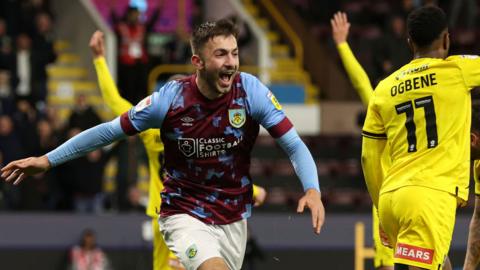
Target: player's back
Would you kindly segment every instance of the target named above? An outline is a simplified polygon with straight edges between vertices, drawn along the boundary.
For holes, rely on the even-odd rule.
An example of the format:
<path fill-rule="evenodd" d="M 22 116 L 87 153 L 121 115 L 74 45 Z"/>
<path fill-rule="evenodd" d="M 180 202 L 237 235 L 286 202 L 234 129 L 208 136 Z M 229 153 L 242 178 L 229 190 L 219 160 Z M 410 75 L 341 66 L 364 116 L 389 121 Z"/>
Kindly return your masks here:
<path fill-rule="evenodd" d="M 465 200 L 467 199 L 470 155 L 469 146 L 469 138 L 471 118 L 471 109 L 470 86 L 466 84 L 464 58 L 456 56 L 445 59 L 431 58 L 415 59 L 395 72 L 380 83 L 377 87 L 368 112 L 377 114 L 378 120 L 376 124 L 382 126 L 384 132 L 376 135 L 387 136 L 392 165 L 388 171 L 381 189 L 381 193 L 390 191 L 404 186 L 413 185 L 424 186 L 441 190 L 454 194 Z M 379 130 L 377 126 L 370 129 L 366 124 L 364 133 L 369 130 Z"/>

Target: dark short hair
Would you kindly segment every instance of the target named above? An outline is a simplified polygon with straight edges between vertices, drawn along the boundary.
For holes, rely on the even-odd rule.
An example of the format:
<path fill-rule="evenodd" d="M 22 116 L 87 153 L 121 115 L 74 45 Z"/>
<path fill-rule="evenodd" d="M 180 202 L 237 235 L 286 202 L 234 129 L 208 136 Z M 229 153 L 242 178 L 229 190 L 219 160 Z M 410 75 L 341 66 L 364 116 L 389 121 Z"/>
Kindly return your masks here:
<path fill-rule="evenodd" d="M 409 36 L 412 42 L 414 42 L 417 46 L 422 47 L 427 47 L 433 43 L 447 27 L 447 19 L 445 14 L 443 10 L 438 7 L 432 5 L 428 5 L 417 9 L 413 11 L 408 15 L 407 22 L 407 27 Z"/>
<path fill-rule="evenodd" d="M 230 20 L 224 19 L 214 22 L 208 21 L 203 23 L 194 30 L 190 42 L 193 55 L 194 54 L 199 52 L 209 40 L 217 36 L 228 36 L 233 35 L 236 39 L 238 35 L 238 30 L 235 24 Z"/>

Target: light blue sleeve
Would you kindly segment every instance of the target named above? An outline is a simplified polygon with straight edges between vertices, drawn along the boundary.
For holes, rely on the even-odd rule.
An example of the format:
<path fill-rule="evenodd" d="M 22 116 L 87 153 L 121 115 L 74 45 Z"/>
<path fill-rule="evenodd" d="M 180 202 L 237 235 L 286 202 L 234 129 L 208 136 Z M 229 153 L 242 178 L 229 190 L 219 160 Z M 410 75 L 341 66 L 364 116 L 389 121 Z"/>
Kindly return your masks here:
<path fill-rule="evenodd" d="M 291 128 L 289 131 L 279 138 L 275 140 L 287 154 L 291 161 L 295 171 L 302 183 L 304 191 L 312 188 L 318 191 L 320 191 L 319 183 L 316 165 L 312 156 L 306 145 L 305 145 L 294 128 Z"/>
<path fill-rule="evenodd" d="M 94 150 L 126 137 L 127 136 L 123 131 L 120 124 L 120 119 L 118 116 L 117 118 L 109 122 L 104 123 L 91 128 L 80 133 L 47 154 L 46 155 L 52 167 L 54 167 L 68 161 L 84 155 Z"/>
<path fill-rule="evenodd" d="M 247 73 L 242 73 L 240 74 L 243 87 L 247 93 L 247 100 L 248 108 L 252 117 L 267 130 L 272 127 L 281 122 L 286 116 L 280 105 L 273 94 L 259 79 L 254 76 Z"/>
<path fill-rule="evenodd" d="M 128 111 L 128 117 L 131 123 L 137 132 L 141 132 L 150 128 L 161 128 L 164 119 L 169 109 L 173 105 L 174 110 L 178 106 L 183 106 L 183 97 L 181 93 L 182 86 L 181 82 L 175 80 L 167 83 L 157 91 L 152 94 L 141 101 L 135 106 Z"/>

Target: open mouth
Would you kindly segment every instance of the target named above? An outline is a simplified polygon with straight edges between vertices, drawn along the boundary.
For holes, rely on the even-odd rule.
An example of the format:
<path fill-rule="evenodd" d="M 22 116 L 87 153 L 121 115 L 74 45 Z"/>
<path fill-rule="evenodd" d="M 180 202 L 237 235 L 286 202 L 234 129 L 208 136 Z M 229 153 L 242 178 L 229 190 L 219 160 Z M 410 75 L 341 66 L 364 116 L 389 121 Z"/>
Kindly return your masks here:
<path fill-rule="evenodd" d="M 235 73 L 235 71 L 226 71 L 224 72 L 220 72 L 219 76 L 222 86 L 229 86 L 231 80 Z"/>

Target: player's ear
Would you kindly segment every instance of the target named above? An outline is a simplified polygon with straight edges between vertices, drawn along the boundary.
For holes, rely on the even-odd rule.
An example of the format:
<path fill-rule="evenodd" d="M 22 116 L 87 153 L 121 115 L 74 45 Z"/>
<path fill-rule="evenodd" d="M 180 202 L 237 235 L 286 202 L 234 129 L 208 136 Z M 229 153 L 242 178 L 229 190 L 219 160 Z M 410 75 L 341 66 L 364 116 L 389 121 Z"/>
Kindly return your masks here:
<path fill-rule="evenodd" d="M 449 50 L 450 42 L 449 35 L 448 31 L 445 31 L 443 35 L 443 49 L 447 51 Z"/>
<path fill-rule="evenodd" d="M 195 67 L 198 70 L 200 70 L 204 68 L 204 63 L 200 56 L 196 54 L 193 54 L 191 58 L 191 62 Z"/>
<path fill-rule="evenodd" d="M 480 142 L 480 138 L 479 134 L 475 133 L 477 132 L 472 132 L 470 133 L 471 137 L 471 146 L 474 147 Z"/>

